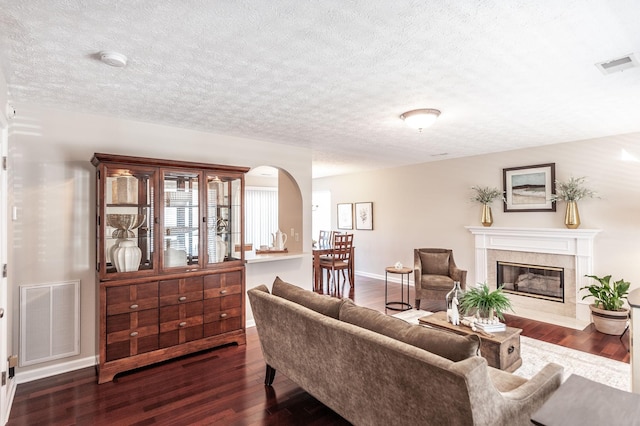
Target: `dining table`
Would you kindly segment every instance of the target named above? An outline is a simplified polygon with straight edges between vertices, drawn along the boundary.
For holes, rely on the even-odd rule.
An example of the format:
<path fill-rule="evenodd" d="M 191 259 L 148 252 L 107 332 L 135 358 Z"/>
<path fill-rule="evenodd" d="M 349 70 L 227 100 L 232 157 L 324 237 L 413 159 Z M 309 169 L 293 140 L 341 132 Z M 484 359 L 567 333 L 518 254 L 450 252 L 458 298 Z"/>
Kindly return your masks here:
<path fill-rule="evenodd" d="M 313 291 L 323 290 L 322 272 L 320 266 L 320 260 L 322 255 L 331 255 L 333 248 L 331 245 L 316 245 L 312 248 L 313 260 Z M 353 285 L 354 275 L 355 247 L 353 245 L 349 257 L 349 280 L 352 287 Z"/>

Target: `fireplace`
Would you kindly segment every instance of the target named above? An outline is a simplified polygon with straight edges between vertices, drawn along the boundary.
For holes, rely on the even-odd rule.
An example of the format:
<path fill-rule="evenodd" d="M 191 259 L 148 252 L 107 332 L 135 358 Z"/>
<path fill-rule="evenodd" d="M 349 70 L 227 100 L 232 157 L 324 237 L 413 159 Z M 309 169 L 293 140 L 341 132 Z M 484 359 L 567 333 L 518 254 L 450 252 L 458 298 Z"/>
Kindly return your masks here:
<path fill-rule="evenodd" d="M 530 273 L 535 274 L 534 283 L 528 283 L 527 287 L 535 287 L 543 281 L 553 282 L 561 280 L 557 285 L 564 293 L 551 295 L 544 294 L 534 297 L 526 293 L 509 294 L 515 314 L 524 317 L 541 320 L 582 330 L 590 321 L 590 312 L 587 301 L 583 301 L 580 288 L 589 283 L 585 275 L 593 274 L 594 252 L 594 238 L 600 231 L 596 229 L 529 228 L 483 227 L 467 226 L 467 229 L 474 235 L 475 245 L 475 280 L 470 282 L 486 283 L 493 288 L 498 282 L 497 261 L 532 267 L 534 271 L 522 272 L 519 268 L 508 277 L 503 277 L 502 282 L 515 282 L 519 276 Z M 562 271 L 562 278 L 545 278 L 554 275 L 553 271 L 536 271 L 542 265 Z M 521 290 L 519 281 L 517 287 Z"/>
<path fill-rule="evenodd" d="M 564 268 L 560 267 L 544 266 L 510 262 L 497 261 L 497 286 L 502 286 L 505 292 L 522 296 L 538 298 L 551 301 L 564 303 Z"/>

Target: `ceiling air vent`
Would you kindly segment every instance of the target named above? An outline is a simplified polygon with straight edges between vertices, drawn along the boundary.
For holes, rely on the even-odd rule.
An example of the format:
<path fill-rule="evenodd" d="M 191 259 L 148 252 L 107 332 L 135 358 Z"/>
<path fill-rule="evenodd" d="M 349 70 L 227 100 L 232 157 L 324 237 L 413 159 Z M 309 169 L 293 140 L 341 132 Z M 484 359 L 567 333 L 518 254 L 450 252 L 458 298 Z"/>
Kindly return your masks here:
<path fill-rule="evenodd" d="M 605 75 L 611 74 L 616 72 L 620 72 L 630 68 L 638 67 L 640 64 L 633 53 L 623 57 L 608 61 L 600 63 L 595 64 L 598 69 Z"/>

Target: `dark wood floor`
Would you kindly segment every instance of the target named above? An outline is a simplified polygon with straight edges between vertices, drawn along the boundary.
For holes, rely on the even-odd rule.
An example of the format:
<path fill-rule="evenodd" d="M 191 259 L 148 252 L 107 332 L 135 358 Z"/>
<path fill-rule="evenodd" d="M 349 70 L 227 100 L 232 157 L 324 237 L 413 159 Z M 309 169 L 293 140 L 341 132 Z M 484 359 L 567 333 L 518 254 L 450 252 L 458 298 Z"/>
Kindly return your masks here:
<path fill-rule="evenodd" d="M 117 376 L 114 382 L 97 385 L 94 368 L 88 368 L 24 384 L 18 386 L 8 425 L 186 425 L 191 424 L 254 425 L 344 425 L 348 423 L 279 373 L 272 388 L 263 386 L 265 368 L 255 327 L 247 331 L 247 344 L 243 346 L 227 346 L 174 360 Z M 523 335 L 629 363 L 628 334 L 621 340 L 616 336 L 608 336 L 597 332 L 589 327 L 582 332 L 513 316 L 507 316 L 508 325 L 523 329 Z M 358 304 L 384 311 L 384 281 L 356 277 L 356 291 L 344 295 L 352 298 Z M 442 308 L 437 304 L 422 304 L 424 310 L 437 310 Z M 392 284 L 389 292 L 399 292 L 399 284 Z"/>

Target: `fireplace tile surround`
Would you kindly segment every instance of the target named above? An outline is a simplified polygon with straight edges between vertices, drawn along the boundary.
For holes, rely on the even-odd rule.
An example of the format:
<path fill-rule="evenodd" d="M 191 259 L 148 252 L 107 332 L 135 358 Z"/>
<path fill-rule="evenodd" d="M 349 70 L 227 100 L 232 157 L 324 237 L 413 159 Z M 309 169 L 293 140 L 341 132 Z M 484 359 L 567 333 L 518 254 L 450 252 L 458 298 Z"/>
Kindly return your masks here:
<path fill-rule="evenodd" d="M 597 229 L 534 228 L 496 227 L 484 227 L 466 226 L 465 228 L 475 236 L 475 279 L 474 283 L 488 283 L 491 289 L 496 287 L 497 261 L 517 262 L 538 265 L 560 267 L 564 269 L 565 295 L 564 303 L 531 298 L 526 296 L 510 295 L 515 315 L 583 330 L 590 322 L 589 301 L 582 301 L 578 289 L 588 283 L 587 274 L 593 274 L 594 256 L 594 238 L 601 231 Z"/>

